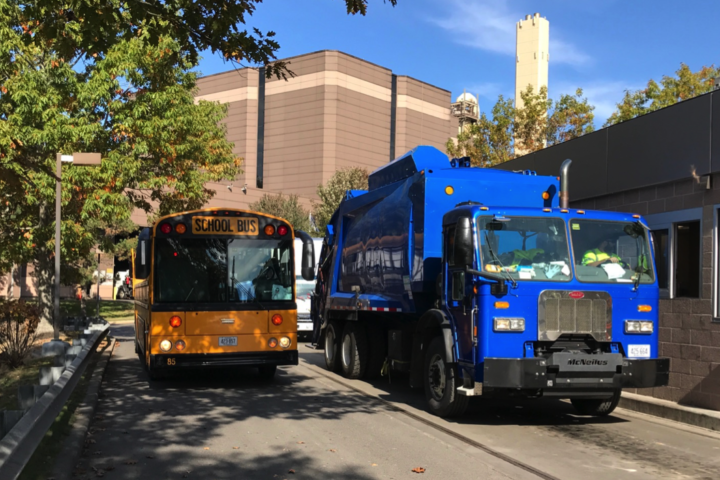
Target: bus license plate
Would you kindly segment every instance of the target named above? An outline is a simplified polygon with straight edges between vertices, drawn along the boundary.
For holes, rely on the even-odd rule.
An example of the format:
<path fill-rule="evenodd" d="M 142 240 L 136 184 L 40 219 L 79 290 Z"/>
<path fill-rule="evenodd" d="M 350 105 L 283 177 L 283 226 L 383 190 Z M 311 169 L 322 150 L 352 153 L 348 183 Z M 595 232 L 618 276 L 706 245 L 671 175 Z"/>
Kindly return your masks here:
<path fill-rule="evenodd" d="M 237 337 L 219 337 L 219 346 L 237 346 Z"/>
<path fill-rule="evenodd" d="M 650 345 L 629 345 L 628 352 L 628 358 L 650 358 Z"/>

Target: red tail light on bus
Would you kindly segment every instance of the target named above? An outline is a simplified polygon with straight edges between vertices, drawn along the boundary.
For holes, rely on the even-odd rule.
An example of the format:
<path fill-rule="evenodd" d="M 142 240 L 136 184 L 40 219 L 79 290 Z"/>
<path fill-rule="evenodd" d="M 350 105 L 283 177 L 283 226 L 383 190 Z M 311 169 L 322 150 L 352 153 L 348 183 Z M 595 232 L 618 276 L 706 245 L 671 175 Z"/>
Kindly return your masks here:
<path fill-rule="evenodd" d="M 182 324 L 182 319 L 178 316 L 175 316 L 171 317 L 169 322 L 171 327 L 173 328 L 177 328 L 181 326 Z"/>

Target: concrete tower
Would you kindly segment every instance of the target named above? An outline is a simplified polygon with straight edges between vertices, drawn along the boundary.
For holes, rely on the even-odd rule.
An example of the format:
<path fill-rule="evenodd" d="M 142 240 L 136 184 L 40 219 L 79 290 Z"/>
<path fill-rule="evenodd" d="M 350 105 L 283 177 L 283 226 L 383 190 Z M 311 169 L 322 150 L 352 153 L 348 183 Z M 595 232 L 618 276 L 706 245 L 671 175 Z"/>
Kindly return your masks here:
<path fill-rule="evenodd" d="M 521 108 L 523 104 L 520 93 L 526 89 L 528 85 L 532 85 L 535 92 L 539 91 L 540 87 L 548 85 L 549 41 L 549 23 L 547 19 L 540 17 L 540 13 L 536 13 L 532 16 L 528 15 L 516 23 L 516 69 L 515 102 L 516 108 Z"/>

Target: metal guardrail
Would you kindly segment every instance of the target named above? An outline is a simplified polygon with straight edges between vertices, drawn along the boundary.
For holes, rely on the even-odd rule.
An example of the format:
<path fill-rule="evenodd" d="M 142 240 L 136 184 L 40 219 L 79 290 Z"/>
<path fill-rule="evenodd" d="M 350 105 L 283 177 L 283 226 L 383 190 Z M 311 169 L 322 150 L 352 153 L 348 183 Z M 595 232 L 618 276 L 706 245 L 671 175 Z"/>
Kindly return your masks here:
<path fill-rule="evenodd" d="M 48 430 L 72 393 L 86 368 L 92 352 L 108 332 L 109 324 L 102 329 L 94 332 L 71 363 L 65 367 L 61 375 L 37 400 L 13 426 L 0 441 L 0 479 L 7 480 L 15 480 L 20 474 Z"/>

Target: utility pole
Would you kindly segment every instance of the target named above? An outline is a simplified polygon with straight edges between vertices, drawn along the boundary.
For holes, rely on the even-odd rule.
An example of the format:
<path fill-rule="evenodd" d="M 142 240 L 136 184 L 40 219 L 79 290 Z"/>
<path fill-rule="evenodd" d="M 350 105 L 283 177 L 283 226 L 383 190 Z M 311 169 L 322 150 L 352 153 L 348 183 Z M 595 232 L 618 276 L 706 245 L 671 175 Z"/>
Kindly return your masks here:
<path fill-rule="evenodd" d="M 98 317 L 99 319 L 100 307 L 100 298 L 99 294 L 100 290 L 100 261 L 101 255 L 98 251 L 97 256 L 98 265 L 97 268 L 97 276 L 96 299 L 96 317 Z"/>

